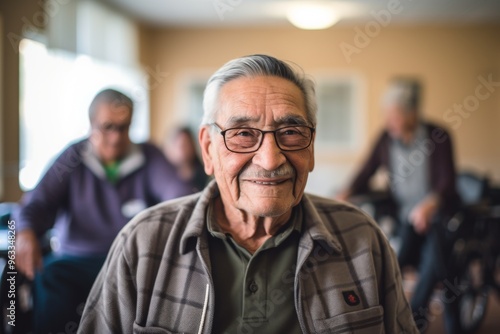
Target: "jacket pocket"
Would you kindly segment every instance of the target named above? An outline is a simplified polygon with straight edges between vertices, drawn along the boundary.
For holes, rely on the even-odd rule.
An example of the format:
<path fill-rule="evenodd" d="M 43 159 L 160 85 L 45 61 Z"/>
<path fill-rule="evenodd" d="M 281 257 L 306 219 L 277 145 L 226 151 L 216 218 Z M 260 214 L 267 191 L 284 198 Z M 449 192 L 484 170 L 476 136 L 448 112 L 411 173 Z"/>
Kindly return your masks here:
<path fill-rule="evenodd" d="M 145 327 L 141 326 L 134 322 L 133 327 L 133 333 L 136 334 L 181 334 L 183 333 L 178 333 L 172 332 L 162 328 L 156 327 Z"/>
<path fill-rule="evenodd" d="M 383 317 L 384 311 L 381 305 L 358 311 L 341 314 L 327 319 L 318 319 L 313 322 L 317 333 L 328 334 L 346 333 L 357 334 L 373 334 L 378 333 L 382 334 L 385 333 Z"/>

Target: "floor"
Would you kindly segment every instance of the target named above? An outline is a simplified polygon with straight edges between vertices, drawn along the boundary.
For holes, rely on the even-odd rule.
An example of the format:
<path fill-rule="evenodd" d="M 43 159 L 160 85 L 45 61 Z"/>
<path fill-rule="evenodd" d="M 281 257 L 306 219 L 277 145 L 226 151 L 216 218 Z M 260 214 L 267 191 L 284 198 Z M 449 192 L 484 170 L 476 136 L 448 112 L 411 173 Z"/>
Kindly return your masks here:
<path fill-rule="evenodd" d="M 495 295 L 494 293 L 490 293 L 488 300 L 487 311 L 486 317 L 478 330 L 475 334 L 500 334 L 500 296 Z M 446 333 L 445 331 L 443 317 L 443 304 L 438 290 L 436 290 L 429 307 L 431 314 L 429 317 L 429 326 L 425 334 L 442 334 Z M 410 298 L 416 278 L 416 274 L 413 272 L 405 272 L 403 282 L 405 292 L 408 298 Z"/>
<path fill-rule="evenodd" d="M 496 334 L 500 333 L 500 302 L 498 298 L 490 294 L 487 310 L 487 314 L 485 319 L 483 323 L 479 329 L 475 334 Z M 445 333 L 444 325 L 442 315 L 442 306 L 440 305 L 436 307 L 437 312 L 434 321 L 430 322 L 430 325 L 426 334 L 440 334 Z"/>

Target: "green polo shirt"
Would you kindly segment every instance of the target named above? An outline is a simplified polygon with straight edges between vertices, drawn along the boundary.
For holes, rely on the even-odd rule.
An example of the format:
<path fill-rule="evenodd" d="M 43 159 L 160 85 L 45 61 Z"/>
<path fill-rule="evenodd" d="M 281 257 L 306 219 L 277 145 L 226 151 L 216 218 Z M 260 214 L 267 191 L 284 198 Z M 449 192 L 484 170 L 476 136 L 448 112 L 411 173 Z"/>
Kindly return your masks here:
<path fill-rule="evenodd" d="M 117 181 L 119 177 L 120 167 L 120 161 L 116 161 L 109 164 L 104 164 L 103 166 L 107 178 L 110 183 L 115 184 Z"/>
<path fill-rule="evenodd" d="M 237 244 L 230 234 L 225 234 L 220 230 L 213 213 L 213 202 L 208 206 L 207 227 L 210 235 L 209 246 L 215 294 L 215 312 L 212 333 L 301 333 L 294 302 L 294 280 L 299 240 L 303 218 L 300 204 L 294 208 L 289 222 L 270 238 L 253 254 Z"/>

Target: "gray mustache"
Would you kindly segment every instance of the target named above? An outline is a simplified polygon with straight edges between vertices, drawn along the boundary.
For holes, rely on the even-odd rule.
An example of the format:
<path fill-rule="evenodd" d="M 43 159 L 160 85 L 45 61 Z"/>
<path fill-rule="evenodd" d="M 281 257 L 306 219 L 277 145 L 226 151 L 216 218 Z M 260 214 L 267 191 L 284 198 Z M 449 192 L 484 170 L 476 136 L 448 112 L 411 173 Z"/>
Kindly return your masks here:
<path fill-rule="evenodd" d="M 252 178 L 267 178 L 290 177 L 295 177 L 295 170 L 289 165 L 283 165 L 277 169 L 270 171 L 263 169 L 256 170 L 246 169 L 242 172 L 241 177 Z"/>

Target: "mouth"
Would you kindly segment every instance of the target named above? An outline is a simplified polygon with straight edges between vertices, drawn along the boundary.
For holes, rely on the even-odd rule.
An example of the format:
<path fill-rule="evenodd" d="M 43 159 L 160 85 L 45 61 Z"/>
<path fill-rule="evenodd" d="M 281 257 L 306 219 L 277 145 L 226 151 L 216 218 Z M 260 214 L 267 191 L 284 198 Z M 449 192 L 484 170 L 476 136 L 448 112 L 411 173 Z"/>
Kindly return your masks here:
<path fill-rule="evenodd" d="M 249 182 L 253 183 L 253 184 L 269 186 L 279 185 L 291 180 L 290 178 L 281 178 L 277 179 L 256 179 L 246 180 Z"/>

